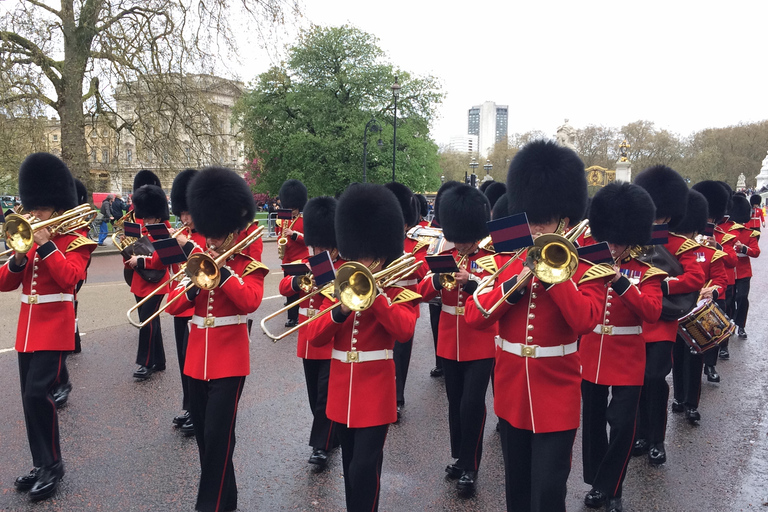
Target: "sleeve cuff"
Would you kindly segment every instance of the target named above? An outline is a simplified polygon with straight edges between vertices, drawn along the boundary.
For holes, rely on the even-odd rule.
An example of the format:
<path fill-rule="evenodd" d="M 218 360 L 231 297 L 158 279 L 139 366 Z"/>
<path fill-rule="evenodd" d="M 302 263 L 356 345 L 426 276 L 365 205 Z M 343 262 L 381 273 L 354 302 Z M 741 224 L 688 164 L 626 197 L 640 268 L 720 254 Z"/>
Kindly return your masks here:
<path fill-rule="evenodd" d="M 719 296 L 719 293 L 717 289 L 714 289 L 712 293 L 714 302 L 715 301 L 717 301 Z"/>
<path fill-rule="evenodd" d="M 479 284 L 477 281 L 470 279 L 462 288 L 463 291 L 470 294 L 473 294 L 477 288 L 478 288 Z"/>
<path fill-rule="evenodd" d="M 299 282 L 300 276 L 293 276 L 291 283 L 291 287 L 293 291 L 297 292 L 297 293 L 301 291 L 300 287 L 299 286 Z"/>
<path fill-rule="evenodd" d="M 187 299 L 191 302 L 195 300 L 200 291 L 200 288 L 194 285 L 191 289 L 186 292 Z"/>
<path fill-rule="evenodd" d="M 508 297 L 507 296 L 506 302 L 510 304 L 515 304 L 521 299 L 525 292 L 525 287 L 522 287 Z M 514 287 L 517 282 L 517 276 L 513 276 L 512 278 L 506 281 L 502 284 L 502 288 L 503 294 L 505 294 Z"/>
<path fill-rule="evenodd" d="M 137 264 L 136 268 L 139 269 L 145 269 L 146 267 L 145 262 L 146 264 L 145 258 L 143 257 L 138 257 L 137 262 Z"/>
<path fill-rule="evenodd" d="M 29 259 L 25 256 L 22 265 L 16 265 L 15 258 L 12 254 L 9 260 L 9 268 L 10 272 L 14 273 L 18 273 L 24 270 Z"/>
<path fill-rule="evenodd" d="M 432 278 L 432 284 L 435 290 L 439 291 L 442 290 L 442 286 L 440 282 L 439 275 L 440 274 L 434 274 Z"/>
<path fill-rule="evenodd" d="M 344 322 L 351 314 L 345 314 L 341 311 L 340 307 L 336 307 L 331 313 L 332 319 L 335 323 L 339 324 Z"/>
<path fill-rule="evenodd" d="M 661 286 L 662 292 L 664 296 L 668 296 L 669 294 L 669 285 L 667 281 L 662 281 Z"/>
<path fill-rule="evenodd" d="M 182 248 L 183 251 L 188 259 L 195 247 L 195 245 L 192 241 L 188 241 Z"/>
<path fill-rule="evenodd" d="M 291 235 L 291 239 L 294 241 L 296 241 L 298 238 L 298 234 L 299 233 L 295 232 Z"/>
<path fill-rule="evenodd" d="M 748 254 L 749 247 L 745 245 L 741 247 L 741 252 L 746 255 L 747 254 Z"/>
<path fill-rule="evenodd" d="M 44 259 L 57 250 L 56 245 L 50 240 L 44 244 L 37 249 L 37 254 L 40 255 L 41 259 Z"/>
<path fill-rule="evenodd" d="M 219 287 L 222 287 L 225 283 L 232 275 L 228 268 L 224 267 L 223 267 L 221 268 L 220 269 L 220 280 Z"/>
<path fill-rule="evenodd" d="M 611 285 L 614 290 L 621 296 L 628 290 L 631 285 L 631 283 L 626 276 L 622 275 L 616 282 Z"/>

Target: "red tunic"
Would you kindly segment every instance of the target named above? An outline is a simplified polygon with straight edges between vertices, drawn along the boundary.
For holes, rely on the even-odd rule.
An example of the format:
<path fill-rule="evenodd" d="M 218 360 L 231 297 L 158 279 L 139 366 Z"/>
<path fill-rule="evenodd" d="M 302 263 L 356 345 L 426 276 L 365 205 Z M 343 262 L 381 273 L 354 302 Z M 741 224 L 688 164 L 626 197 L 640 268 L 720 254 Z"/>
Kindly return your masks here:
<path fill-rule="evenodd" d="M 725 270 L 727 278 L 727 285 L 730 286 L 735 284 L 735 269 L 738 262 L 738 257 L 735 251 L 734 244 L 736 240 L 736 236 L 733 234 L 728 234 L 719 225 L 715 230 L 714 236 L 716 241 L 719 243 L 725 255 L 723 258 Z"/>
<path fill-rule="evenodd" d="M 668 241 L 665 246 L 668 251 L 677 258 L 683 269 L 683 273 L 675 277 L 669 277 L 665 280 L 669 295 L 699 291 L 705 284 L 704 272 L 697 260 L 695 249 L 701 247 L 696 242 L 687 238 L 673 233 L 669 233 Z M 665 341 L 675 341 L 678 324 L 677 320 L 666 321 L 660 320 L 656 322 L 643 322 L 643 333 L 646 343 Z"/>
<path fill-rule="evenodd" d="M 705 274 L 705 286 L 713 286 L 717 287 L 717 294 L 716 298 L 724 299 L 727 286 L 727 274 L 725 264 L 726 253 L 722 251 L 706 246 L 700 246 L 694 250 L 698 260 Z"/>
<path fill-rule="evenodd" d="M 166 273 L 158 283 L 152 283 L 145 280 L 135 270 L 132 274 L 130 292 L 139 297 L 145 297 L 151 293 L 158 287 L 160 283 L 167 281 L 169 277 L 167 269 L 157 257 L 153 262 L 151 258 L 139 258 L 144 260 L 145 268 L 161 269 L 166 268 Z M 155 239 L 148 232 L 141 219 L 137 219 L 137 223 L 141 224 L 142 228 L 142 235 L 149 237 L 150 241 L 154 243 Z M 162 295 L 167 294 L 170 288 L 167 284 L 156 293 Z M 124 260 L 124 266 L 128 269 L 134 270 L 128 265 L 128 260 Z M 170 227 L 168 221 L 164 222 Z"/>
<path fill-rule="evenodd" d="M 467 303 L 472 301 L 472 294 L 464 291 L 459 286 L 450 291 L 435 286 L 436 275 L 429 273 L 419 284 L 417 291 L 422 297 L 422 301 L 428 301 L 440 294 L 443 307 L 438 332 L 437 356 L 456 361 L 468 361 L 495 357 L 495 337 L 497 333 L 497 327 L 495 323 L 483 329 L 477 329 L 468 325 L 464 313 Z M 467 258 L 466 267 L 474 281 L 478 282 L 492 274 L 489 270 L 478 265 L 477 260 L 493 253 L 480 249 Z M 458 263 L 461 257 L 455 248 L 445 254 L 451 254 Z M 481 291 L 480 295 L 490 292 L 492 288 L 488 287 Z"/>
<path fill-rule="evenodd" d="M 303 228 L 303 217 L 300 213 L 291 229 L 296 232 L 296 240 L 291 237 L 287 237 L 287 241 L 285 255 L 281 262 L 288 263 L 301 260 L 309 256 L 309 251 L 304 241 Z M 279 239 L 282 235 L 283 230 L 289 227 L 293 221 L 286 219 L 277 222 L 276 232 Z"/>
<path fill-rule="evenodd" d="M 185 375 L 200 380 L 207 380 L 248 375 L 250 371 L 249 339 L 245 317 L 257 309 L 263 297 L 264 276 L 269 272 L 264 265 L 243 254 L 236 254 L 228 259 L 222 270 L 222 279 L 218 287 L 211 290 L 201 290 L 191 301 L 188 294 L 168 307 L 168 312 L 173 315 L 178 315 L 187 309 L 190 303 L 194 303 L 194 315 L 192 319 L 184 370 Z M 242 317 L 237 324 L 208 327 L 200 327 L 194 323 L 196 318 L 204 319 L 208 317 L 221 318 L 236 318 L 239 314 Z M 171 299 L 183 291 L 186 280 L 174 287 L 169 298 Z"/>
<path fill-rule="evenodd" d="M 750 221 L 747 223 L 746 227 L 750 229 L 758 229 L 762 226 L 765 227 L 765 219 L 762 207 L 758 206 L 753 206 L 751 212 L 751 216 Z"/>
<path fill-rule="evenodd" d="M 578 337 L 591 331 L 601 320 L 605 281 L 615 274 L 605 268 L 581 260 L 572 279 L 553 286 L 548 290 L 536 277 L 528 284 L 522 297 L 514 305 L 504 301 L 488 319 L 483 316 L 473 301 L 467 302 L 466 321 L 475 328 L 484 329 L 498 321 L 499 336 L 510 343 L 519 343 L 527 346 L 556 347 L 575 343 Z M 523 357 L 504 351 L 497 346 L 495 365 L 495 386 L 494 407 L 496 414 L 517 428 L 542 433 L 577 429 L 580 421 L 581 383 L 580 358 L 577 351 L 560 357 Z M 496 283 L 502 283 L 521 272 L 525 254 L 507 267 Z M 496 286 L 493 291 L 479 298 L 485 310 L 498 301 L 503 294 L 501 286 Z"/>
<path fill-rule="evenodd" d="M 749 229 L 737 224 L 732 227 L 730 232 L 737 235 L 737 240 L 743 244 L 743 247 L 737 251 L 738 260 L 735 272 L 735 278 L 738 279 L 752 277 L 751 258 L 757 258 L 760 254 L 760 249 L 758 243 L 760 232 Z"/>
<path fill-rule="evenodd" d="M 626 277 L 613 284 L 607 281 L 603 297 L 603 309 L 600 323 L 607 328 L 596 327 L 602 332 L 597 333 L 593 331 L 582 336 L 579 347 L 582 367 L 582 378 L 591 383 L 609 386 L 641 386 L 644 381 L 646 354 L 643 334 L 619 334 L 611 333 L 610 329 L 618 327 L 642 327 L 643 322 L 657 322 L 661 313 L 662 292 L 661 283 L 666 273 L 632 258 L 628 258 L 621 262 L 621 272 Z"/>
<path fill-rule="evenodd" d="M 44 350 L 61 351 L 74 351 L 75 317 L 73 300 L 68 300 L 33 304 L 29 304 L 34 296 L 44 300 L 44 296 L 62 294 L 74 296 L 76 286 L 78 282 L 85 279 L 87 265 L 91 254 L 96 247 L 96 243 L 84 237 L 74 234 L 57 236 L 39 248 L 35 243 L 27 254 L 27 262 L 23 269 L 14 273 L 9 267 L 14 260 L 13 255 L 0 269 L 0 291 L 13 291 L 21 285 L 23 294 L 30 297 L 26 301 L 22 301 L 17 328 L 16 343 L 15 347 L 18 352 L 32 352 Z"/>
<path fill-rule="evenodd" d="M 328 418 L 351 428 L 361 428 L 392 423 L 397 420 L 396 403 L 395 366 L 390 354 L 388 359 L 349 363 L 335 359 L 331 360 L 326 413 Z M 308 325 L 307 336 L 313 346 L 329 344 L 336 350 L 344 352 L 355 350 L 362 352 L 384 350 L 392 351 L 396 340 L 408 340 L 414 329 L 416 318 L 416 307 L 410 302 L 403 302 L 399 299 L 406 290 L 398 287 L 390 287 L 377 297 L 371 307 L 361 312 L 354 312 L 345 319 L 333 318 L 336 311 L 326 314 Z M 321 311 L 333 305 L 330 299 L 324 298 Z"/>

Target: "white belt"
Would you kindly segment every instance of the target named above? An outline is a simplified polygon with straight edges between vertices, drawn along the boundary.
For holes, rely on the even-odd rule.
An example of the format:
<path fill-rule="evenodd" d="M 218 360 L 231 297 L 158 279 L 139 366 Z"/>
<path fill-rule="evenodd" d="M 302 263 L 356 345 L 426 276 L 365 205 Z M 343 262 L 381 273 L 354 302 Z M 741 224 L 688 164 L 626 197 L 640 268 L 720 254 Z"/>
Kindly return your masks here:
<path fill-rule="evenodd" d="M 318 310 L 313 308 L 299 308 L 299 314 L 304 316 L 308 318 L 314 317 L 318 312 Z"/>
<path fill-rule="evenodd" d="M 464 315 L 465 311 L 465 307 L 463 306 L 451 306 L 443 304 L 442 307 L 442 311 L 449 314 L 456 316 L 460 316 Z"/>
<path fill-rule="evenodd" d="M 387 349 L 371 351 L 341 351 L 334 349 L 332 351 L 332 358 L 346 363 L 367 362 L 372 361 L 392 359 L 392 350 Z"/>
<path fill-rule="evenodd" d="M 593 332 L 597 334 L 618 335 L 637 335 L 642 334 L 642 326 L 618 326 L 598 324 L 594 329 Z"/>
<path fill-rule="evenodd" d="M 21 294 L 21 302 L 29 305 L 39 304 L 61 302 L 70 302 L 74 301 L 74 294 L 69 294 L 60 293 L 56 294 L 48 294 L 44 295 L 32 294 L 34 295 Z"/>
<path fill-rule="evenodd" d="M 247 322 L 247 315 L 239 315 L 216 317 L 202 317 L 194 314 L 189 322 L 200 328 L 218 327 L 241 324 Z"/>
<path fill-rule="evenodd" d="M 395 284 L 402 287 L 409 286 L 414 286 L 418 284 L 420 282 L 416 279 L 411 279 L 407 280 L 401 280 L 396 282 Z"/>
<path fill-rule="evenodd" d="M 577 352 L 577 342 L 575 341 L 567 345 L 561 345 L 550 347 L 543 347 L 536 345 L 526 345 L 519 343 L 511 343 L 496 335 L 495 339 L 496 345 L 500 347 L 504 351 L 522 357 L 540 358 L 545 357 L 560 357 L 572 354 Z"/>

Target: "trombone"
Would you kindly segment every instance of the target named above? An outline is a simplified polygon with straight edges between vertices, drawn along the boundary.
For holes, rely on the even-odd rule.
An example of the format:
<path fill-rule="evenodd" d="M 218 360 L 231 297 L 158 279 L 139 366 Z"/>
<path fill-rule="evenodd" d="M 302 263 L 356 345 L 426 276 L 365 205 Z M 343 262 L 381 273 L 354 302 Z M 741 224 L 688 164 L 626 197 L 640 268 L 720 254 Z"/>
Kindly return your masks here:
<path fill-rule="evenodd" d="M 206 253 L 195 253 L 190 255 L 184 267 L 177 272 L 140 301 L 128 310 L 127 315 L 129 323 L 138 328 L 142 328 L 163 312 L 172 304 L 185 294 L 192 288 L 196 286 L 204 290 L 211 290 L 217 287 L 221 279 L 219 265 L 234 254 L 241 252 L 262 236 L 264 227 L 260 226 L 250 233 L 239 242 L 226 251 L 215 258 Z M 132 317 L 132 313 L 136 311 L 152 297 L 158 293 L 171 282 L 183 274 L 192 281 L 182 292 L 168 301 L 143 322 L 137 322 Z"/>
<path fill-rule="evenodd" d="M 7 215 L 4 230 L 6 242 L 10 248 L 0 254 L 1 256 L 14 252 L 25 255 L 31 248 L 34 243 L 34 233 L 38 230 L 51 227 L 51 236 L 65 234 L 84 226 L 91 222 L 95 216 L 96 211 L 87 204 L 82 204 L 59 215 L 52 216 L 49 220 L 42 221 L 34 217 L 29 219 L 20 214 L 15 213 Z M 92 217 L 87 222 L 86 217 Z"/>
<path fill-rule="evenodd" d="M 414 256 L 404 255 L 394 261 L 384 269 L 374 274 L 365 266 L 360 263 L 352 261 L 345 263 L 339 267 L 335 280 L 313 291 L 299 300 L 303 301 L 321 293 L 325 294 L 332 286 L 338 302 L 323 310 L 294 327 L 280 334 L 273 334 L 266 328 L 266 322 L 280 315 L 296 304 L 290 304 L 263 318 L 260 323 L 263 332 L 275 343 L 307 325 L 315 319 L 324 315 L 343 304 L 353 311 L 364 311 L 372 305 L 377 294 L 376 287 L 386 288 L 414 272 L 424 262 L 415 260 Z"/>
<path fill-rule="evenodd" d="M 578 266 L 578 253 L 573 243 L 588 228 L 588 219 L 584 219 L 564 236 L 552 233 L 539 236 L 534 242 L 534 246 L 516 251 L 511 259 L 507 262 L 495 273 L 480 284 L 473 294 L 473 298 L 477 307 L 484 317 L 489 317 L 511 295 L 520 288 L 526 285 L 534 276 L 547 283 L 556 284 L 564 282 L 572 277 Z M 528 251 L 524 265 L 528 271 L 525 275 L 522 272 L 514 286 L 509 290 L 489 309 L 485 310 L 478 299 L 478 294 L 495 280 L 511 263 L 519 258 L 524 250 Z"/>

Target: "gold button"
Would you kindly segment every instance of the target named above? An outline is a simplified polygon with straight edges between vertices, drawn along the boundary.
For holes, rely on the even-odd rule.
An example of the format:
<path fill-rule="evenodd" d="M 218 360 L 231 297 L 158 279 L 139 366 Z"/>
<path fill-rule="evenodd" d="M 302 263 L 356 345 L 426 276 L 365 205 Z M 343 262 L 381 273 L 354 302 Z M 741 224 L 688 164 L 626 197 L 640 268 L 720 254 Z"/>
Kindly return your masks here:
<path fill-rule="evenodd" d="M 529 341 L 529 342 L 533 340 L 533 337 L 531 336 L 527 336 L 527 341 Z"/>
<path fill-rule="evenodd" d="M 532 325 L 528 325 L 527 328 L 529 330 L 533 330 L 534 326 Z"/>
<path fill-rule="evenodd" d="M 531 303 L 530 305 L 530 309 L 534 309 L 536 308 L 536 304 L 535 303 Z"/>
<path fill-rule="evenodd" d="M 531 312 L 528 316 L 529 319 L 534 319 L 535 317 L 536 316 L 532 313 Z"/>
<path fill-rule="evenodd" d="M 532 299 L 536 299 L 537 297 L 538 296 L 534 293 L 531 293 L 531 297 Z"/>

